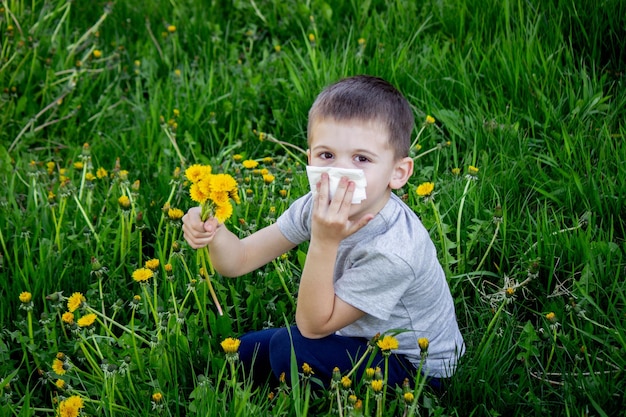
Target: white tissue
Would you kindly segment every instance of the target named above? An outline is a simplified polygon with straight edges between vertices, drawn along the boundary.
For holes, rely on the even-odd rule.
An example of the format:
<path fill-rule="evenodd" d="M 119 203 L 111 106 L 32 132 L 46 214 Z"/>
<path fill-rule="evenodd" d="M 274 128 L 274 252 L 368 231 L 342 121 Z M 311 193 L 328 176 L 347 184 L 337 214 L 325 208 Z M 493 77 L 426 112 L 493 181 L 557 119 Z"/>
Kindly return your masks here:
<path fill-rule="evenodd" d="M 350 180 L 355 183 L 355 188 L 352 200 L 352 204 L 360 204 L 362 200 L 366 199 L 366 188 L 367 182 L 363 170 L 357 169 L 353 169 L 326 167 L 307 166 L 306 169 L 311 190 L 314 195 L 317 193 L 317 185 L 321 179 L 322 173 L 328 173 L 329 177 L 329 183 L 330 193 L 329 198 L 332 199 L 342 177 L 346 177 Z"/>

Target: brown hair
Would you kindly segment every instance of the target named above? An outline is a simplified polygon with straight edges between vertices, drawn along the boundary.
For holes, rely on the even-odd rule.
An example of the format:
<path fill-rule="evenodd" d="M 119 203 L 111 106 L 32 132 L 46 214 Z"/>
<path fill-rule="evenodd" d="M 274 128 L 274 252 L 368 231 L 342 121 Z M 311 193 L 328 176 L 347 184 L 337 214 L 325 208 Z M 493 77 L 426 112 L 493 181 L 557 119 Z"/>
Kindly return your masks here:
<path fill-rule="evenodd" d="M 387 131 L 389 135 L 389 143 L 398 159 L 408 156 L 414 124 L 414 117 L 408 101 L 393 85 L 381 78 L 367 75 L 359 75 L 346 78 L 328 86 L 318 95 L 309 112 L 308 127 L 308 138 L 311 139 L 311 131 L 315 122 L 329 118 L 339 122 L 355 120 L 359 121 L 380 123 Z"/>

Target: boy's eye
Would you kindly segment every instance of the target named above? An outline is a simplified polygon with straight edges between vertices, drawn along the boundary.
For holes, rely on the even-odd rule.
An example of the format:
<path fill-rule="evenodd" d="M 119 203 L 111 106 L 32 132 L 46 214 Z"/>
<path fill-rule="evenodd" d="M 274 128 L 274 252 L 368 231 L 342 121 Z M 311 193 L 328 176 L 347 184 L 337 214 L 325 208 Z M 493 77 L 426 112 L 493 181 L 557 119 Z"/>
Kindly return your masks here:
<path fill-rule="evenodd" d="M 367 157 L 358 155 L 359 156 L 355 156 L 355 160 L 358 162 L 367 162 L 370 160 Z"/>
<path fill-rule="evenodd" d="M 333 154 L 329 152 L 323 152 L 320 154 L 320 158 L 323 159 L 331 159 L 333 158 Z"/>

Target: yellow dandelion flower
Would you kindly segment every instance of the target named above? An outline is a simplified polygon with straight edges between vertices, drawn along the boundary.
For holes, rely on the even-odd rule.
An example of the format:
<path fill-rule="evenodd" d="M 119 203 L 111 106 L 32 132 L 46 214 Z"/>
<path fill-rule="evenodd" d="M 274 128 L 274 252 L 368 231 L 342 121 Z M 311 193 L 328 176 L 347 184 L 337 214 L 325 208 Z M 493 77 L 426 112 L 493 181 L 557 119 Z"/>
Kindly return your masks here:
<path fill-rule="evenodd" d="M 103 53 L 99 50 L 97 49 L 93 51 L 93 57 L 96 58 L 101 58 L 102 54 Z"/>
<path fill-rule="evenodd" d="M 211 166 L 207 165 L 194 164 L 189 167 L 185 170 L 185 177 L 193 183 L 195 183 L 208 176 L 211 174 Z"/>
<path fill-rule="evenodd" d="M 422 351 L 426 351 L 428 349 L 429 345 L 429 339 L 424 337 L 420 337 L 422 338 L 418 338 L 418 344 L 420 348 Z"/>
<path fill-rule="evenodd" d="M 96 171 L 96 175 L 98 179 L 106 178 L 108 175 L 108 174 L 107 170 L 102 167 L 101 167 Z"/>
<path fill-rule="evenodd" d="M 176 26 L 174 25 L 170 25 L 167 27 L 167 31 L 170 33 L 172 33 L 176 32 Z"/>
<path fill-rule="evenodd" d="M 216 174 L 212 176 L 211 184 L 212 188 L 218 191 L 223 191 L 228 192 L 233 189 L 236 189 L 237 185 L 237 181 L 229 174 Z"/>
<path fill-rule="evenodd" d="M 56 166 L 57 165 L 53 162 L 51 161 L 46 164 L 47 166 L 47 173 L 50 175 L 52 175 Z"/>
<path fill-rule="evenodd" d="M 66 372 L 63 361 L 57 358 L 56 357 L 53 361 L 52 365 L 52 369 L 56 374 L 60 376 L 65 374 Z"/>
<path fill-rule="evenodd" d="M 314 374 L 312 367 L 307 363 L 305 361 L 302 366 L 302 370 L 304 375 L 308 376 L 312 374 Z"/>
<path fill-rule="evenodd" d="M 64 389 L 66 386 L 66 382 L 62 379 L 57 379 L 55 382 L 55 386 L 59 389 Z"/>
<path fill-rule="evenodd" d="M 67 303 L 67 307 L 69 311 L 69 312 L 73 312 L 77 310 L 86 300 L 83 294 L 79 292 L 74 292 L 68 299 Z"/>
<path fill-rule="evenodd" d="M 89 172 L 85 174 L 85 179 L 88 181 L 93 181 L 97 178 L 96 177 L 93 173 Z"/>
<path fill-rule="evenodd" d="M 270 184 L 275 180 L 275 176 L 271 174 L 264 174 L 263 177 L 264 183 L 269 184 Z"/>
<path fill-rule="evenodd" d="M 74 317 L 75 319 L 74 313 L 68 311 L 62 314 L 62 321 L 65 323 L 69 324 L 73 324 L 74 322 Z"/>
<path fill-rule="evenodd" d="M 389 335 L 385 335 L 383 338 L 378 340 L 377 343 L 378 347 L 383 351 L 389 351 L 393 350 L 398 349 L 399 345 L 399 344 L 398 340 L 394 337 Z"/>
<path fill-rule="evenodd" d="M 222 205 L 227 203 L 229 199 L 230 195 L 227 191 L 221 191 L 216 189 L 212 189 L 209 198 L 215 205 Z"/>
<path fill-rule="evenodd" d="M 309 33 L 308 37 L 309 41 L 313 43 L 316 39 L 314 34 L 313 33 Z"/>
<path fill-rule="evenodd" d="M 258 166 L 258 162 L 254 160 L 244 160 L 242 163 L 243 167 L 247 169 L 253 169 L 257 167 Z"/>
<path fill-rule="evenodd" d="M 275 45 L 274 48 L 275 52 L 280 53 L 282 48 L 281 47 L 280 45 Z"/>
<path fill-rule="evenodd" d="M 547 313 L 545 317 L 546 317 L 546 319 L 552 323 L 556 322 L 557 318 L 556 319 L 556 314 L 553 312 L 549 312 L 551 313 Z"/>
<path fill-rule="evenodd" d="M 233 155 L 233 160 L 236 162 L 241 162 L 243 160 L 243 156 L 240 154 L 237 154 Z"/>
<path fill-rule="evenodd" d="M 405 394 L 404 392 L 403 398 L 406 404 L 411 404 L 414 400 L 414 394 L 411 392 L 406 392 Z"/>
<path fill-rule="evenodd" d="M 366 43 L 366 39 L 361 37 L 361 38 L 357 39 L 359 40 L 357 41 L 359 46 L 364 46 Z"/>
<path fill-rule="evenodd" d="M 207 176 L 196 183 L 203 194 L 209 196 L 210 199 L 211 190 L 212 192 L 213 188 L 213 175 L 209 175 Z"/>
<path fill-rule="evenodd" d="M 128 170 L 119 170 L 117 176 L 118 174 L 118 178 L 122 181 L 127 181 L 128 179 L 128 174 L 129 174 Z"/>
<path fill-rule="evenodd" d="M 118 198 L 118 203 L 120 207 L 120 208 L 125 209 L 125 210 L 130 208 L 131 204 L 129 197 L 125 195 L 123 195 Z"/>
<path fill-rule="evenodd" d="M 176 69 L 175 68 L 174 73 L 177 77 L 180 77 L 181 75 L 181 71 L 180 69 Z"/>
<path fill-rule="evenodd" d="M 271 157 L 264 157 L 263 159 L 263 163 L 266 164 L 272 164 L 273 162 L 273 158 Z"/>
<path fill-rule="evenodd" d="M 167 212 L 168 216 L 169 219 L 175 221 L 179 220 L 184 216 L 184 212 L 180 209 L 176 208 L 169 208 Z"/>
<path fill-rule="evenodd" d="M 434 189 L 434 183 L 430 182 L 424 182 L 417 187 L 416 192 L 418 196 L 422 197 L 426 197 L 431 195 Z"/>
<path fill-rule="evenodd" d="M 287 190 L 283 189 L 282 189 L 278 191 L 280 192 L 279 193 L 280 197 L 285 198 L 286 198 L 287 194 Z"/>
<path fill-rule="evenodd" d="M 240 340 L 235 338 L 229 338 L 231 337 L 227 338 L 221 342 L 221 346 L 225 353 L 230 354 L 232 354 L 237 353 L 240 345 Z"/>
<path fill-rule="evenodd" d="M 82 170 L 84 166 L 84 163 L 81 161 L 77 161 L 79 162 L 75 162 L 73 165 L 76 170 Z"/>
<path fill-rule="evenodd" d="M 480 169 L 474 166 L 470 165 L 469 167 L 468 165 L 468 172 L 469 174 L 474 176 L 478 174 L 479 170 Z"/>
<path fill-rule="evenodd" d="M 80 327 L 88 327 L 92 325 L 95 322 L 96 318 L 96 314 L 92 313 L 90 313 L 80 317 L 77 321 L 77 325 Z"/>
<path fill-rule="evenodd" d="M 240 198 L 239 193 L 237 189 L 234 189 L 229 192 L 229 197 L 237 204 L 241 203 L 240 202 Z"/>
<path fill-rule="evenodd" d="M 154 276 L 154 272 L 150 269 L 146 268 L 139 268 L 132 273 L 132 278 L 137 282 L 145 282 Z"/>
<path fill-rule="evenodd" d="M 32 294 L 29 292 L 22 292 L 21 294 L 20 292 L 19 299 L 20 301 L 25 304 L 30 303 L 32 299 Z"/>
<path fill-rule="evenodd" d="M 154 258 L 146 261 L 144 267 L 145 265 L 145 268 L 155 271 L 157 270 L 160 264 L 160 263 L 159 259 Z"/>
<path fill-rule="evenodd" d="M 456 167 L 451 169 L 452 174 L 456 176 L 460 175 L 461 170 L 459 169 L 461 168 Z"/>
<path fill-rule="evenodd" d="M 367 368 L 365 372 L 365 376 L 367 380 L 372 380 L 374 377 L 375 373 L 375 369 L 373 368 Z"/>
<path fill-rule="evenodd" d="M 56 195 L 50 190 L 49 192 L 48 190 L 48 200 L 51 202 L 55 199 Z"/>
<path fill-rule="evenodd" d="M 162 400 L 163 396 L 162 393 L 158 392 L 156 392 L 152 394 L 152 400 L 157 403 L 158 403 Z"/>
<path fill-rule="evenodd" d="M 347 376 L 343 376 L 341 379 L 341 383 L 344 388 L 346 389 L 350 388 L 352 382 L 350 378 Z"/>
<path fill-rule="evenodd" d="M 223 223 L 232 216 L 233 210 L 233 206 L 228 201 L 224 204 L 218 205 L 216 208 L 214 215 L 217 220 L 221 223 Z"/>
<path fill-rule="evenodd" d="M 197 183 L 193 183 L 190 188 L 189 190 L 190 198 L 194 201 L 200 204 L 203 204 L 207 200 L 209 196 L 207 192 L 206 194 L 204 191 L 205 186 L 203 188 L 199 182 Z"/>
<path fill-rule="evenodd" d="M 430 115 L 427 115 L 425 121 L 426 124 L 434 124 L 436 122 L 435 118 Z"/>
<path fill-rule="evenodd" d="M 58 415 L 61 417 L 78 417 L 81 409 L 84 408 L 84 403 L 81 397 L 75 395 L 68 398 L 68 399 L 64 400 L 59 403 Z"/>
<path fill-rule="evenodd" d="M 371 383 L 372 390 L 375 392 L 381 392 L 383 387 L 383 380 L 373 380 Z"/>
<path fill-rule="evenodd" d="M 173 267 L 172 264 L 168 263 L 164 265 L 164 269 L 167 273 L 171 273 L 173 271 Z"/>

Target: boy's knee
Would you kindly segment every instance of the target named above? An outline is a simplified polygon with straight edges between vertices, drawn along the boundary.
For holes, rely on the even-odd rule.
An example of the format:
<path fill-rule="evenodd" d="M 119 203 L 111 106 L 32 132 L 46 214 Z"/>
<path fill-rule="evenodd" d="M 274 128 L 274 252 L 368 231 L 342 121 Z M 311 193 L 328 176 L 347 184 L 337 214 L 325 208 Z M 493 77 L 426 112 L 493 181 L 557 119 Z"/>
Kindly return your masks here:
<path fill-rule="evenodd" d="M 298 334 L 294 333 L 294 328 L 289 329 L 285 328 L 282 328 L 275 333 L 271 338 L 269 347 L 270 353 L 270 361 L 272 370 L 278 378 L 283 371 L 287 375 L 289 374 L 292 342 L 292 337 L 298 337 Z"/>

